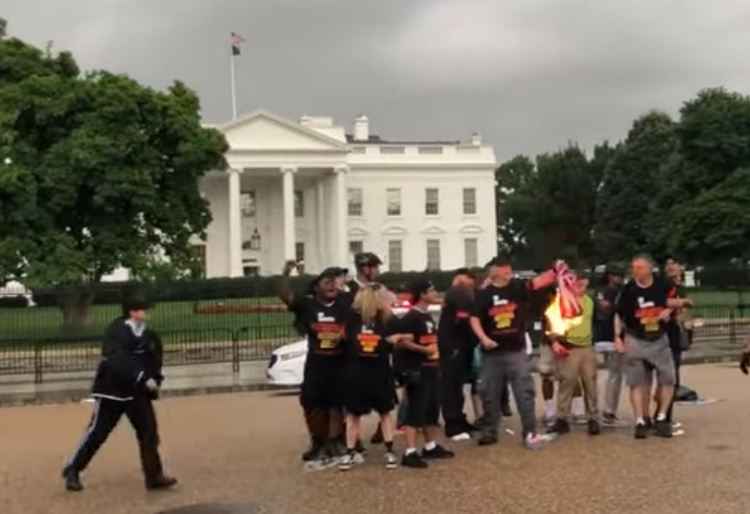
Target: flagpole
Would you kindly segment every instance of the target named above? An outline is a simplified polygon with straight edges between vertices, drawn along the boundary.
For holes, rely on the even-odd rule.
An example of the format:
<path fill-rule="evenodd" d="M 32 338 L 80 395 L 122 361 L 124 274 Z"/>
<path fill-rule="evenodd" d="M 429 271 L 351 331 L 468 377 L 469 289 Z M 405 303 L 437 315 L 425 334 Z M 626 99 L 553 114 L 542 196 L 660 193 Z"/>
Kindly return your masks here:
<path fill-rule="evenodd" d="M 232 118 L 233 120 L 237 118 L 236 91 L 235 86 L 235 73 L 234 56 L 234 52 L 230 50 L 230 74 L 231 90 L 232 112 Z"/>

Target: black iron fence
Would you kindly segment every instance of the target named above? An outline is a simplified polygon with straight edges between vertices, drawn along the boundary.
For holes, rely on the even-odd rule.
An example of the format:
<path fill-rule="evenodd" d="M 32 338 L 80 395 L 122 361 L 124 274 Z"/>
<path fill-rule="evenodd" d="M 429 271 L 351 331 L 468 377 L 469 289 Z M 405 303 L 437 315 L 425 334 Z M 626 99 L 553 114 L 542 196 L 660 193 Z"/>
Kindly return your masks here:
<path fill-rule="evenodd" d="M 290 314 L 278 311 L 282 307 L 266 302 L 266 314 L 254 313 L 241 316 L 224 308 L 223 326 L 204 324 L 174 328 L 159 329 L 163 339 L 165 366 L 220 363 L 231 363 L 234 372 L 238 374 L 242 362 L 267 360 L 276 348 L 299 339 L 292 326 Z M 52 337 L 3 337 L 0 341 L 0 375 L 15 376 L 20 380 L 41 383 L 51 376 L 69 373 L 94 371 L 99 361 L 101 348 L 99 335 L 83 335 L 67 336 L 59 335 Z M 736 356 L 743 344 L 750 336 L 750 309 L 744 306 L 706 305 L 694 309 L 694 344 L 690 354 L 699 358 L 722 358 Z"/>

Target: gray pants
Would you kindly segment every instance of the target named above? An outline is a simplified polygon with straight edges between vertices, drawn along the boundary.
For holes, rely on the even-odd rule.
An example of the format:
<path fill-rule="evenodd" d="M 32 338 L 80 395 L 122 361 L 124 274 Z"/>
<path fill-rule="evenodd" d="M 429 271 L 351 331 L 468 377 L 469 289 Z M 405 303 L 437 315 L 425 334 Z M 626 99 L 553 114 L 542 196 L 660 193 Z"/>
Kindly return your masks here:
<path fill-rule="evenodd" d="M 619 406 L 622 386 L 624 376 L 625 354 L 613 351 L 605 354 L 606 364 L 608 371 L 605 392 L 605 398 L 604 413 L 611 414 L 616 414 Z"/>
<path fill-rule="evenodd" d="M 483 354 L 481 371 L 478 386 L 484 409 L 484 415 L 481 429 L 483 435 L 497 437 L 502 414 L 501 407 L 503 392 L 510 385 L 522 423 L 524 438 L 527 434 L 536 432 L 535 404 L 535 391 L 529 359 L 524 351 L 506 353 L 492 352 Z"/>

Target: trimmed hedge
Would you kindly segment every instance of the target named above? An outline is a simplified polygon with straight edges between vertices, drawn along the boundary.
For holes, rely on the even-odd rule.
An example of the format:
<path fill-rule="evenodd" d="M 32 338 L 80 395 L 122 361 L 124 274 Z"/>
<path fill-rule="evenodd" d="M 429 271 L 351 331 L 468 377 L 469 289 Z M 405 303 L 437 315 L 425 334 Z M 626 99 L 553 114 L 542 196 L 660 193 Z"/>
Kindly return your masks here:
<path fill-rule="evenodd" d="M 19 295 L 15 296 L 0 297 L 0 308 L 24 308 L 28 307 L 29 303 L 28 299 L 24 296 Z"/>

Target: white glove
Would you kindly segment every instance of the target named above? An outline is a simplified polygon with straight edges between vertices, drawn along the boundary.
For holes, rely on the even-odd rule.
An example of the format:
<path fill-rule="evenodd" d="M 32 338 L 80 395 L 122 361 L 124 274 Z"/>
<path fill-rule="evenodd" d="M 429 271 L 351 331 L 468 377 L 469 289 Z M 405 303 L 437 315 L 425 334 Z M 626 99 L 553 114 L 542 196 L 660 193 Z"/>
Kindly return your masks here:
<path fill-rule="evenodd" d="M 153 378 L 149 378 L 144 384 L 147 389 L 151 392 L 155 392 L 159 390 L 159 387 L 157 383 Z"/>

